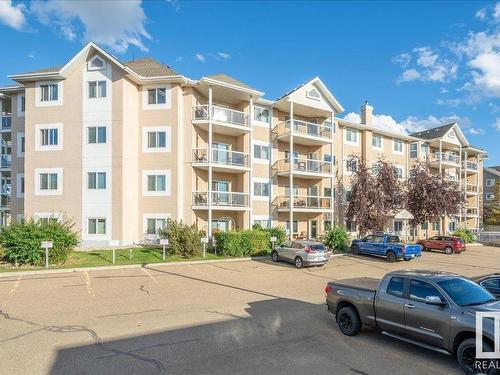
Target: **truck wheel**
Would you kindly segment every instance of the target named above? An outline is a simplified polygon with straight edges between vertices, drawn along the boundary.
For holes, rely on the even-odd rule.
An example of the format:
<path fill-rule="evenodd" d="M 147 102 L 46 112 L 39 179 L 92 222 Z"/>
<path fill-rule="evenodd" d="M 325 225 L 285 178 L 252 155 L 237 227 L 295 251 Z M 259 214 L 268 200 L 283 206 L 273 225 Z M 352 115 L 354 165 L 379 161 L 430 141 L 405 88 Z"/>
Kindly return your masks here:
<path fill-rule="evenodd" d="M 278 254 L 276 250 L 273 250 L 271 254 L 271 258 L 273 262 L 277 262 L 279 259 L 279 258 Z"/>
<path fill-rule="evenodd" d="M 296 257 L 294 262 L 296 267 L 297 268 L 299 269 L 303 267 L 303 261 L 301 257 Z"/>
<path fill-rule="evenodd" d="M 391 251 L 386 254 L 386 258 L 389 263 L 393 263 L 395 262 L 397 258 L 396 259 L 396 254 L 393 252 Z"/>
<path fill-rule="evenodd" d="M 359 247 L 357 245 L 353 245 L 351 248 L 351 253 L 354 255 L 359 255 L 360 251 Z"/>
<path fill-rule="evenodd" d="M 463 341 L 459 346 L 457 350 L 457 360 L 459 364 L 467 375 L 473 375 L 477 374 L 477 370 L 479 370 L 475 368 L 476 356 L 476 345 L 475 338 L 470 338 Z M 491 351 L 492 347 L 487 342 L 483 342 L 483 351 Z M 483 374 L 490 375 L 495 374 L 495 366 L 489 366 L 492 368 L 489 370 Z"/>
<path fill-rule="evenodd" d="M 422 252 L 427 250 L 425 246 L 423 244 L 419 244 L 420 251 Z"/>
<path fill-rule="evenodd" d="M 351 307 L 344 307 L 338 312 L 337 317 L 337 323 L 341 332 L 345 335 L 350 336 L 355 336 L 360 332 L 361 328 L 361 322 L 355 310 Z"/>
<path fill-rule="evenodd" d="M 453 249 L 450 247 L 446 247 L 444 250 L 445 253 L 449 255 L 451 255 L 453 253 Z"/>

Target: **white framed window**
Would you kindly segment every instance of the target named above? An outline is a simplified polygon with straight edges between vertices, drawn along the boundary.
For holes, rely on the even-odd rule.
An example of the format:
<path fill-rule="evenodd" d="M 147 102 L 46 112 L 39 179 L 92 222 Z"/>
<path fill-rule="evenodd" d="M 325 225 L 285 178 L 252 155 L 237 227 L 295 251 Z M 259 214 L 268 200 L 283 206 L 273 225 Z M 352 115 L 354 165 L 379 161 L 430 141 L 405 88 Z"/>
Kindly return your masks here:
<path fill-rule="evenodd" d="M 263 126 L 268 127 L 270 123 L 270 109 L 268 108 L 258 106 L 254 106 L 254 121 Z"/>
<path fill-rule="evenodd" d="M 346 203 L 351 201 L 352 196 L 352 192 L 351 189 L 346 189 L 345 192 L 345 201 Z"/>
<path fill-rule="evenodd" d="M 394 223 L 394 232 L 402 232 L 403 230 L 403 221 L 397 220 L 395 220 Z"/>
<path fill-rule="evenodd" d="M 17 173 L 16 176 L 16 194 L 17 198 L 22 198 L 24 197 L 25 189 L 25 182 L 24 173 Z"/>
<path fill-rule="evenodd" d="M 270 144 L 266 142 L 254 141 L 253 144 L 253 156 L 254 162 L 264 164 L 268 164 L 270 159 L 271 153 L 271 149 Z"/>
<path fill-rule="evenodd" d="M 88 144 L 105 144 L 107 141 L 107 131 L 106 126 L 94 126 L 92 127 L 88 127 L 87 130 L 87 140 Z"/>
<path fill-rule="evenodd" d="M 88 70 L 101 70 L 106 68 L 106 63 L 103 59 L 98 56 L 94 56 L 88 63 Z"/>
<path fill-rule="evenodd" d="M 143 170 L 143 196 L 170 196 L 171 192 L 170 187 L 170 170 Z"/>
<path fill-rule="evenodd" d="M 403 154 L 403 142 L 402 140 L 394 139 L 393 140 L 393 153 Z"/>
<path fill-rule="evenodd" d="M 147 110 L 162 109 L 166 109 L 170 108 L 170 85 L 163 85 L 161 86 L 145 86 L 143 90 L 143 109 Z"/>
<path fill-rule="evenodd" d="M 271 187 L 270 181 L 269 179 L 255 178 L 253 180 L 253 199 L 256 200 L 262 200 L 266 201 L 269 200 Z"/>
<path fill-rule="evenodd" d="M 55 81 L 51 82 L 36 82 L 35 87 L 35 106 L 48 106 L 63 105 L 63 82 L 61 81 L 58 82 Z"/>
<path fill-rule="evenodd" d="M 319 101 L 321 98 L 321 96 L 317 89 L 313 88 L 306 92 L 306 96 L 307 98 Z"/>
<path fill-rule="evenodd" d="M 430 152 L 430 149 L 428 144 L 421 144 L 420 151 L 421 149 L 422 156 L 426 157 Z"/>
<path fill-rule="evenodd" d="M 63 123 L 58 123 L 54 124 L 35 124 L 35 151 L 52 151 L 63 150 Z"/>
<path fill-rule="evenodd" d="M 147 153 L 162 152 L 171 152 L 171 126 L 157 126 L 155 127 L 142 127 L 143 137 L 143 152 Z"/>
<path fill-rule="evenodd" d="M 63 215 L 61 212 L 57 213 L 53 212 L 37 212 L 33 214 L 33 216 L 34 220 L 40 223 L 47 223 L 55 221 L 59 221 L 62 219 Z"/>
<path fill-rule="evenodd" d="M 25 112 L 26 102 L 25 94 L 18 94 L 17 97 L 17 116 L 19 117 L 23 117 L 25 116 Z"/>
<path fill-rule="evenodd" d="M 107 95 L 107 87 L 106 80 L 99 80 L 95 81 L 88 81 L 88 98 L 91 99 L 105 98 Z"/>
<path fill-rule="evenodd" d="M 263 215 L 253 215 L 253 225 L 257 224 L 261 226 L 263 228 L 271 228 L 271 219 L 269 216 Z"/>
<path fill-rule="evenodd" d="M 411 143 L 410 146 L 410 158 L 412 159 L 416 159 L 418 156 L 418 143 Z"/>
<path fill-rule="evenodd" d="M 496 180 L 494 179 L 486 179 L 486 182 L 485 186 L 487 187 L 491 187 L 495 186 L 496 182 Z"/>
<path fill-rule="evenodd" d="M 295 220 L 293 222 L 293 233 L 291 234 L 295 234 L 298 233 L 298 222 L 299 221 Z M 288 220 L 287 219 L 285 228 L 287 232 L 288 234 L 290 230 L 290 221 Z"/>
<path fill-rule="evenodd" d="M 432 230 L 435 231 L 439 231 L 440 229 L 440 223 L 439 221 L 436 221 L 432 222 Z"/>
<path fill-rule="evenodd" d="M 344 139 L 344 141 L 346 144 L 357 145 L 355 146 L 359 145 L 359 131 L 355 129 L 347 128 L 345 128 L 344 133 L 345 134 Z"/>
<path fill-rule="evenodd" d="M 106 172 L 88 172 L 87 175 L 87 188 L 90 189 L 106 189 Z"/>
<path fill-rule="evenodd" d="M 293 196 L 297 196 L 299 192 L 299 189 L 297 185 L 293 186 L 292 193 Z M 290 186 L 288 185 L 289 186 L 285 186 L 285 196 L 287 196 L 287 198 L 290 194 Z"/>
<path fill-rule="evenodd" d="M 88 218 L 87 221 L 87 234 L 90 235 L 105 235 L 107 230 L 106 225 L 106 218 Z"/>
<path fill-rule="evenodd" d="M 24 133 L 20 132 L 16 134 L 16 153 L 17 157 L 24 157 L 25 153 L 25 137 Z"/>
<path fill-rule="evenodd" d="M 447 135 L 448 137 L 452 139 L 456 139 L 456 135 L 454 130 L 453 129 L 449 131 Z"/>
<path fill-rule="evenodd" d="M 171 215 L 167 213 L 148 213 L 143 215 L 143 233 L 147 235 L 158 235 L 160 231 L 166 227 L 167 222 Z"/>
<path fill-rule="evenodd" d="M 489 192 L 485 194 L 485 199 L 489 201 L 494 200 L 495 200 L 495 196 L 494 193 Z"/>
<path fill-rule="evenodd" d="M 372 136 L 372 148 L 375 149 L 379 149 L 379 150 L 383 149 L 383 140 L 382 136 L 374 134 Z"/>
<path fill-rule="evenodd" d="M 62 195 L 63 191 L 63 168 L 36 168 L 35 171 L 35 195 Z"/>
<path fill-rule="evenodd" d="M 349 157 L 347 157 L 344 161 L 345 169 L 345 173 L 347 174 L 351 174 L 356 172 L 357 170 L 357 159 Z"/>
<path fill-rule="evenodd" d="M 403 167 L 399 165 L 395 165 L 394 167 L 395 173 L 398 179 L 403 179 L 404 177 L 404 167 Z"/>

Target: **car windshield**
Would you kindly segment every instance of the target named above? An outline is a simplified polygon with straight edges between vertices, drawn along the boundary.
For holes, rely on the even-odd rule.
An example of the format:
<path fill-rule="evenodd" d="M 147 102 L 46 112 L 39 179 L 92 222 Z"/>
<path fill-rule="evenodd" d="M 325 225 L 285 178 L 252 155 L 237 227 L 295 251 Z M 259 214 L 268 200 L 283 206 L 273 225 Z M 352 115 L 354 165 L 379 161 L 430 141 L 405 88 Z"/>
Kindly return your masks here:
<path fill-rule="evenodd" d="M 467 306 L 478 305 L 495 300 L 495 298 L 486 290 L 477 284 L 470 280 L 459 278 L 452 278 L 436 282 L 448 295 L 454 302 L 461 306 Z"/>

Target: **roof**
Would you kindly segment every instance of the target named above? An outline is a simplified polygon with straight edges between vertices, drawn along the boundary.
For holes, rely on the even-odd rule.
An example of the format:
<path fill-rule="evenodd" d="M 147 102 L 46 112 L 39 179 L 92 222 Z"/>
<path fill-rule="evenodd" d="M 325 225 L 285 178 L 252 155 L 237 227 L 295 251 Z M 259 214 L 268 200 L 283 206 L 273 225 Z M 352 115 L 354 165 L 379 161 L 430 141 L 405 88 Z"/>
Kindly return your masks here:
<path fill-rule="evenodd" d="M 457 123 L 449 123 L 451 124 L 447 124 L 434 128 L 411 134 L 409 135 L 411 136 L 424 139 L 433 139 L 442 137 Z"/>
<path fill-rule="evenodd" d="M 170 67 L 161 63 L 154 59 L 149 57 L 139 59 L 130 61 L 123 62 L 123 64 L 132 70 L 139 75 L 145 77 L 175 76 L 180 75 Z"/>
<path fill-rule="evenodd" d="M 55 73 L 59 72 L 60 69 L 62 69 L 64 65 L 61 65 L 57 66 L 31 71 L 18 74 L 30 74 L 47 73 Z"/>
<path fill-rule="evenodd" d="M 207 78 L 218 81 L 223 82 L 228 84 L 242 87 L 253 90 L 257 90 L 252 87 L 234 78 L 223 73 L 217 73 L 219 74 L 212 75 L 205 77 Z"/>
<path fill-rule="evenodd" d="M 485 167 L 484 170 L 496 176 L 500 177 L 500 172 L 500 168 L 498 167 Z M 499 168 L 499 169 L 495 169 L 498 168 Z"/>

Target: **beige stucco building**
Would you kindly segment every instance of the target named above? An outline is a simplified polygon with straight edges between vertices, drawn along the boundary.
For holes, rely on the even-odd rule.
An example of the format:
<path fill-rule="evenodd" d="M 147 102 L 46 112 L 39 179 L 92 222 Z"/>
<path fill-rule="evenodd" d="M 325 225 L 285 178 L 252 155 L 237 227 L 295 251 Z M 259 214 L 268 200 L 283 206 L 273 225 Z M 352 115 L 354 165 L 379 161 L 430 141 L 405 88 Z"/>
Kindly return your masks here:
<path fill-rule="evenodd" d="M 356 153 L 372 163 L 383 157 L 395 164 L 402 179 L 406 178 L 411 164 L 418 160 L 429 160 L 434 170 L 456 180 L 468 202 L 467 208 L 455 216 L 430 225 L 429 233 L 448 232 L 459 226 L 478 229 L 482 184 L 482 151 L 471 146 L 456 123 L 408 136 L 372 126 L 373 108 L 366 103 L 361 109 L 361 124 L 336 118 L 344 109 L 319 78 L 314 78 L 275 100 L 266 100 L 262 92 L 223 74 L 192 80 L 150 58 L 121 62 L 91 42 L 63 66 L 10 76 L 18 85 L 0 89 L 2 103 L 2 222 L 28 217 L 47 219 L 65 216 L 72 219 L 81 234 L 83 244 L 88 246 L 125 245 L 138 242 L 148 235 L 152 235 L 171 218 L 195 224 L 210 235 L 217 230 L 248 228 L 257 223 L 264 226 L 282 225 L 295 237 L 317 238 L 333 221 L 345 225 L 341 213 L 349 197 L 349 183 L 353 168 L 348 157 Z M 401 223 L 391 218 L 388 230 L 401 231 Z M 424 228 L 415 228 L 417 236 Z"/>

